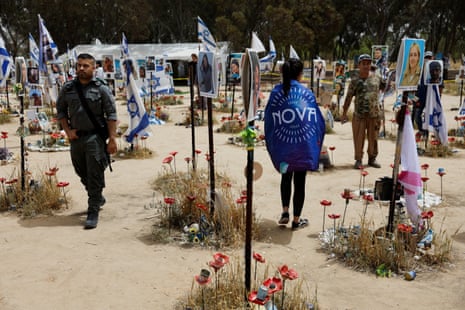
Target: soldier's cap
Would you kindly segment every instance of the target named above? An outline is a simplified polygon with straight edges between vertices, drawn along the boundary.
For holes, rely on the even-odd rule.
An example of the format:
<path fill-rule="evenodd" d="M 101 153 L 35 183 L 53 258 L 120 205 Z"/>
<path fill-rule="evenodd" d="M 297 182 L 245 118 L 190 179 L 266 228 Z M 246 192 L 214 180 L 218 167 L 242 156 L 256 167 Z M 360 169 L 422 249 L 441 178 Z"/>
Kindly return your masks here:
<path fill-rule="evenodd" d="M 433 53 L 430 51 L 426 51 L 424 56 L 425 58 L 428 57 L 433 57 Z"/>
<path fill-rule="evenodd" d="M 372 59 L 370 55 L 368 54 L 363 54 L 359 56 L 358 60 L 359 64 L 360 62 L 366 60 L 371 61 Z"/>

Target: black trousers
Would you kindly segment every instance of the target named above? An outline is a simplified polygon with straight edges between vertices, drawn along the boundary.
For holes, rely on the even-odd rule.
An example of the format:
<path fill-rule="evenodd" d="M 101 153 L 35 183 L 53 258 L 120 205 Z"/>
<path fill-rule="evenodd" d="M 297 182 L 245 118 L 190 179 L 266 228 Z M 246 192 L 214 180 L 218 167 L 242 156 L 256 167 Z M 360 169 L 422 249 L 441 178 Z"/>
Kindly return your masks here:
<path fill-rule="evenodd" d="M 301 216 L 302 211 L 305 198 L 305 187 L 307 171 L 297 171 L 295 172 L 288 172 L 282 175 L 280 188 L 281 192 L 281 197 L 282 207 L 290 207 L 290 202 L 292 191 L 292 182 L 294 186 L 293 201 L 293 215 L 299 217 Z"/>

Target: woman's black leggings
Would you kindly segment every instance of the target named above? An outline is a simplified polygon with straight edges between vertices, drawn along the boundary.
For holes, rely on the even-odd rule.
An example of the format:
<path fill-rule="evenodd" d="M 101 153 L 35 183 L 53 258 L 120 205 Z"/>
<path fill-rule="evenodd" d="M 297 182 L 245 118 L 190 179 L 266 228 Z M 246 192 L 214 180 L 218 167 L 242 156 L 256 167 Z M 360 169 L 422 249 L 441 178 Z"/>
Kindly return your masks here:
<path fill-rule="evenodd" d="M 282 174 L 281 185 L 280 184 L 282 207 L 290 207 L 290 202 L 292 187 L 292 178 L 294 182 L 293 208 L 293 215 L 300 217 L 302 210 L 304 202 L 305 196 L 305 189 L 306 177 L 307 171 L 297 171 L 293 172 L 289 172 Z"/>

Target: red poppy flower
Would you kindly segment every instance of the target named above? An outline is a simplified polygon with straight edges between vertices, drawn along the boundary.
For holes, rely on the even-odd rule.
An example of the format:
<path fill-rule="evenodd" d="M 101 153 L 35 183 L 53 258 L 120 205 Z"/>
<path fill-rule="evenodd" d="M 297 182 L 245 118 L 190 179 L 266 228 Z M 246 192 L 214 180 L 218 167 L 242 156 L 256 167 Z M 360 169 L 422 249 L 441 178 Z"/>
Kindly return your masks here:
<path fill-rule="evenodd" d="M 436 146 L 440 144 L 440 141 L 438 140 L 432 140 L 431 143 L 431 145 Z"/>
<path fill-rule="evenodd" d="M 61 181 L 63 182 L 58 182 L 57 185 L 57 187 L 65 187 L 69 185 L 71 183 L 67 182 Z"/>
<path fill-rule="evenodd" d="M 374 200 L 373 195 L 369 195 L 365 194 L 363 195 L 363 199 L 369 202 L 373 201 Z"/>
<path fill-rule="evenodd" d="M 264 306 L 269 300 L 270 298 L 268 295 L 264 298 L 266 299 L 261 300 L 257 298 L 257 291 L 252 291 L 248 296 L 248 301 L 249 301 L 255 304 Z"/>
<path fill-rule="evenodd" d="M 268 294 L 271 295 L 276 292 L 282 290 L 283 287 L 282 280 L 281 278 L 273 277 L 266 279 L 262 284 L 268 288 Z"/>
<path fill-rule="evenodd" d="M 237 204 L 242 204 L 243 202 L 242 198 L 237 198 L 236 201 Z"/>
<path fill-rule="evenodd" d="M 53 176 L 57 174 L 56 173 L 55 171 L 47 171 L 46 170 L 45 175 L 49 176 Z"/>
<path fill-rule="evenodd" d="M 51 133 L 50 135 L 52 139 L 59 139 L 61 135 L 60 134 L 55 132 L 56 133 Z"/>
<path fill-rule="evenodd" d="M 190 162 L 191 158 L 189 157 L 185 157 L 184 159 L 188 164 Z"/>
<path fill-rule="evenodd" d="M 167 156 L 169 157 L 165 157 L 162 162 L 164 164 L 170 164 L 173 159 L 173 157 L 171 156 Z"/>
<path fill-rule="evenodd" d="M 441 177 L 447 173 L 444 171 L 438 171 L 437 174 Z"/>
<path fill-rule="evenodd" d="M 293 280 L 298 278 L 298 276 L 297 272 L 293 269 L 288 268 L 287 264 L 282 266 L 278 268 L 281 276 L 285 279 Z"/>
<path fill-rule="evenodd" d="M 369 174 L 368 171 L 364 170 L 361 170 L 361 175 L 363 176 L 367 176 Z"/>
<path fill-rule="evenodd" d="M 4 184 L 9 184 L 7 185 L 17 183 L 18 179 L 16 178 L 12 179 L 4 182 L 6 183 Z"/>
<path fill-rule="evenodd" d="M 173 151 L 168 154 L 172 155 L 174 157 L 179 153 L 177 151 Z"/>
<path fill-rule="evenodd" d="M 174 203 L 175 202 L 175 198 L 171 197 L 165 197 L 164 200 L 165 203 L 170 205 Z"/>
<path fill-rule="evenodd" d="M 197 149 L 195 151 L 196 154 L 200 154 L 202 151 Z"/>
<path fill-rule="evenodd" d="M 351 192 L 347 193 L 343 192 L 342 194 L 341 192 L 341 197 L 345 199 L 353 199 L 354 196 L 353 195 Z"/>
<path fill-rule="evenodd" d="M 56 172 L 60 169 L 57 167 L 53 167 L 48 169 L 50 170 L 49 171 L 57 173 Z"/>
<path fill-rule="evenodd" d="M 434 215 L 433 211 L 424 211 L 420 213 L 422 214 L 421 215 L 422 219 L 431 219 Z"/>
<path fill-rule="evenodd" d="M 413 227 L 409 225 L 401 223 L 400 225 L 399 223 L 397 228 L 399 231 L 409 233 L 413 231 Z"/>
<path fill-rule="evenodd" d="M 330 146 L 329 149 L 331 151 L 333 151 L 337 148 L 334 146 Z"/>
<path fill-rule="evenodd" d="M 229 256 L 226 255 L 222 253 L 218 252 L 213 255 L 214 260 L 216 261 L 223 262 L 221 263 L 225 264 L 229 263 Z"/>
<path fill-rule="evenodd" d="M 209 266 L 213 268 L 215 271 L 216 272 L 224 266 L 224 263 L 223 263 L 219 261 L 214 260 L 209 262 Z"/>
<path fill-rule="evenodd" d="M 198 208 L 206 212 L 208 211 L 207 205 L 206 207 L 205 205 L 201 203 L 197 203 L 196 206 Z"/>
<path fill-rule="evenodd" d="M 196 282 L 201 285 L 205 285 L 211 282 L 211 277 L 208 277 L 206 278 L 202 276 L 198 275 L 196 275 L 195 278 Z"/>
<path fill-rule="evenodd" d="M 429 179 L 429 177 L 421 177 L 421 179 L 423 182 L 427 182 Z"/>
<path fill-rule="evenodd" d="M 423 170 L 427 170 L 429 168 L 429 164 L 425 163 L 426 164 L 422 164 L 421 167 Z"/>
<path fill-rule="evenodd" d="M 265 258 L 260 254 L 256 252 L 253 252 L 253 258 L 257 261 L 261 263 L 265 263 Z"/>
<path fill-rule="evenodd" d="M 6 180 L 6 178 L 2 177 L 0 179 L 1 184 L 2 182 L 3 184 Z"/>
<path fill-rule="evenodd" d="M 455 142 L 455 137 L 450 137 L 449 136 L 448 141 L 452 143 Z"/>
<path fill-rule="evenodd" d="M 327 207 L 325 206 L 329 206 L 333 203 L 331 201 L 324 199 L 325 200 L 321 200 L 320 203 L 322 206 Z"/>
<path fill-rule="evenodd" d="M 340 218 L 340 214 L 328 214 L 328 217 L 331 219 L 336 219 Z"/>

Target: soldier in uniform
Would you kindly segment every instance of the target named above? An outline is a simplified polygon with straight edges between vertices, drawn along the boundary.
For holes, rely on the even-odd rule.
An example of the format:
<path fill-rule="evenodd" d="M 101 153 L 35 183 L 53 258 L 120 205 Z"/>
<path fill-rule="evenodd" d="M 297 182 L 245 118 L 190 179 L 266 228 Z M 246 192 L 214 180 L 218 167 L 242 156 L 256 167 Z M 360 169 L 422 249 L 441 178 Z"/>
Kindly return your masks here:
<path fill-rule="evenodd" d="M 85 224 L 85 229 L 91 229 L 97 227 L 99 211 L 105 202 L 102 192 L 105 185 L 104 171 L 109 164 L 109 154 L 115 153 L 117 149 L 116 138 L 116 128 L 117 114 L 115 101 L 110 90 L 103 80 L 94 78 L 94 73 L 96 66 L 95 58 L 89 54 L 83 53 L 78 56 L 77 63 L 77 78 L 67 82 L 61 90 L 57 102 L 57 117 L 70 142 L 71 148 L 70 152 L 73 165 L 76 173 L 79 177 L 87 192 L 88 202 L 87 218 Z M 102 130 L 94 126 L 81 102 L 78 90 L 80 86 L 83 96 L 96 120 L 102 127 L 106 124 L 108 131 L 108 144 L 100 134 Z"/>
<path fill-rule="evenodd" d="M 366 136 L 368 140 L 368 146 L 367 150 L 368 156 L 368 165 L 379 169 L 381 166 L 376 160 L 378 153 L 378 145 L 377 141 L 379 133 L 381 118 L 382 114 L 380 110 L 379 99 L 380 90 L 385 89 L 385 83 L 381 76 L 375 72 L 370 72 L 371 60 L 371 56 L 367 54 L 362 54 L 359 58 L 359 74 L 351 79 L 343 108 L 343 113 L 341 117 L 341 122 L 344 123 L 347 121 L 347 113 L 353 97 L 355 96 L 355 103 L 352 124 L 353 139 L 355 155 L 354 153 L 355 163 L 353 168 L 358 169 L 362 166 L 363 151 L 365 138 Z"/>

